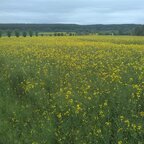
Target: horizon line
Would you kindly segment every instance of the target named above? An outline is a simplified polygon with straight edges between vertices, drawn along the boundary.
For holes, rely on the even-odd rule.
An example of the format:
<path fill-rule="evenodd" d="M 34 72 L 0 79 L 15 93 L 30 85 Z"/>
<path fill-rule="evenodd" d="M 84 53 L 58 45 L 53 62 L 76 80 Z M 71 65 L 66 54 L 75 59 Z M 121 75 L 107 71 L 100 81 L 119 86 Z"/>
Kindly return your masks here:
<path fill-rule="evenodd" d="M 28 25 L 78 25 L 82 26 L 89 25 L 144 25 L 144 24 L 136 23 L 124 23 L 120 24 L 120 23 L 115 24 L 117 23 L 105 24 L 100 23 L 98 24 L 85 24 L 71 23 L 0 23 L 0 25 L 5 25 L 3 24 L 9 25 L 14 24 L 19 25 L 23 24 Z"/>

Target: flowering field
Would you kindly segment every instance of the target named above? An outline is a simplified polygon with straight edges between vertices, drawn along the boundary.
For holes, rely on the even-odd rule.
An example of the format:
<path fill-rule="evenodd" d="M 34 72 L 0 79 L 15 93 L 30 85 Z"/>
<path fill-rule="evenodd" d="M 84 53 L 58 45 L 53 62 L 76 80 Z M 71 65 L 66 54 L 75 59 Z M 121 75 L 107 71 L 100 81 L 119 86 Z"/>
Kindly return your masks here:
<path fill-rule="evenodd" d="M 144 136 L 144 37 L 140 37 L 88 36 L 78 36 L 74 37 L 56 37 L 8 38 L 0 38 L 0 144 L 143 144 Z"/>

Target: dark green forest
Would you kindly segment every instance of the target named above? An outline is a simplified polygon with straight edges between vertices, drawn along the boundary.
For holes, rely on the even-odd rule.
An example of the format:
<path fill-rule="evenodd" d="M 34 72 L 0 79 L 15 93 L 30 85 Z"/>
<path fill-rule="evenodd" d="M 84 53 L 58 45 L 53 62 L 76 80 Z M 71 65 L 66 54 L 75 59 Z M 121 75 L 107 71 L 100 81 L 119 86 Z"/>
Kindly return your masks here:
<path fill-rule="evenodd" d="M 60 35 L 59 33 L 70 33 L 71 36 L 73 32 L 74 33 L 77 35 L 95 34 L 102 35 L 139 35 L 144 35 L 144 27 L 143 25 L 133 24 L 118 24 L 104 25 L 100 24 L 94 25 L 85 25 L 67 24 L 0 24 L 0 36 L 4 36 L 6 35 L 10 37 L 12 35 L 14 35 L 18 37 L 21 35 L 23 36 L 30 35 L 30 36 L 34 35 L 38 36 L 38 33 L 41 33 L 42 36 L 44 35 L 42 33 L 51 32 L 56 33 L 57 31 L 59 36 Z M 64 34 L 60 34 L 62 35 Z"/>

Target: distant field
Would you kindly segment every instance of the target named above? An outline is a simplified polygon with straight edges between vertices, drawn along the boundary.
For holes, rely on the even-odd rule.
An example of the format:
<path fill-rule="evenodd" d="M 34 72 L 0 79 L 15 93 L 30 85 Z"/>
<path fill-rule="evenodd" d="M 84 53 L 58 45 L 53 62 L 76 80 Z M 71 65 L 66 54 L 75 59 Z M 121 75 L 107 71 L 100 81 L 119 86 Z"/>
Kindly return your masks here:
<path fill-rule="evenodd" d="M 144 136 L 144 37 L 130 37 L 126 36 L 122 37 L 110 36 L 74 36 L 70 37 L 64 36 L 62 37 L 35 37 L 17 38 L 13 37 L 9 38 L 4 37 L 0 39 L 0 144 L 143 144 Z"/>

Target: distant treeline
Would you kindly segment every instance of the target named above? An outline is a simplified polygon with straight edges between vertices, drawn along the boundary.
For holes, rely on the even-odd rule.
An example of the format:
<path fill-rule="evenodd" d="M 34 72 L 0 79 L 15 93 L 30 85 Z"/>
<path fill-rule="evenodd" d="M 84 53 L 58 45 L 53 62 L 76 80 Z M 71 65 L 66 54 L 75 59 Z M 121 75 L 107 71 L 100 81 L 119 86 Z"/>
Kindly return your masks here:
<path fill-rule="evenodd" d="M 140 36 L 144 36 L 144 25 L 140 26 L 139 26 L 135 28 L 134 34 Z"/>
<path fill-rule="evenodd" d="M 40 36 L 48 35 L 53 36 L 76 35 L 86 35 L 90 34 L 105 35 L 144 35 L 144 25 L 129 24 L 125 24 L 103 25 L 85 25 L 67 24 L 0 24 L 0 37 L 3 36 L 7 36 L 9 37 L 14 35 L 18 37 L 20 36 L 24 36 L 25 37 L 29 35 L 29 36 L 33 36 L 33 35 L 37 36 L 41 35 Z"/>
<path fill-rule="evenodd" d="M 0 37 L 5 36 L 11 37 L 12 36 L 20 37 L 21 36 L 25 37 L 28 36 L 32 37 L 33 36 L 38 36 L 38 32 L 36 31 L 37 32 L 30 31 L 32 30 L 28 31 L 24 31 L 22 32 L 18 30 L 8 30 L 2 31 L 1 29 L 0 33 Z"/>
<path fill-rule="evenodd" d="M 73 32 L 55 32 L 51 33 L 47 32 L 48 33 L 44 32 L 40 32 L 36 31 L 36 32 L 31 30 L 27 31 L 20 32 L 22 31 L 18 30 L 8 30 L 6 31 L 0 31 L 0 37 L 5 36 L 9 37 L 14 36 L 18 37 L 23 36 L 24 37 L 31 36 L 29 37 L 38 36 L 74 36 L 77 34 Z"/>

